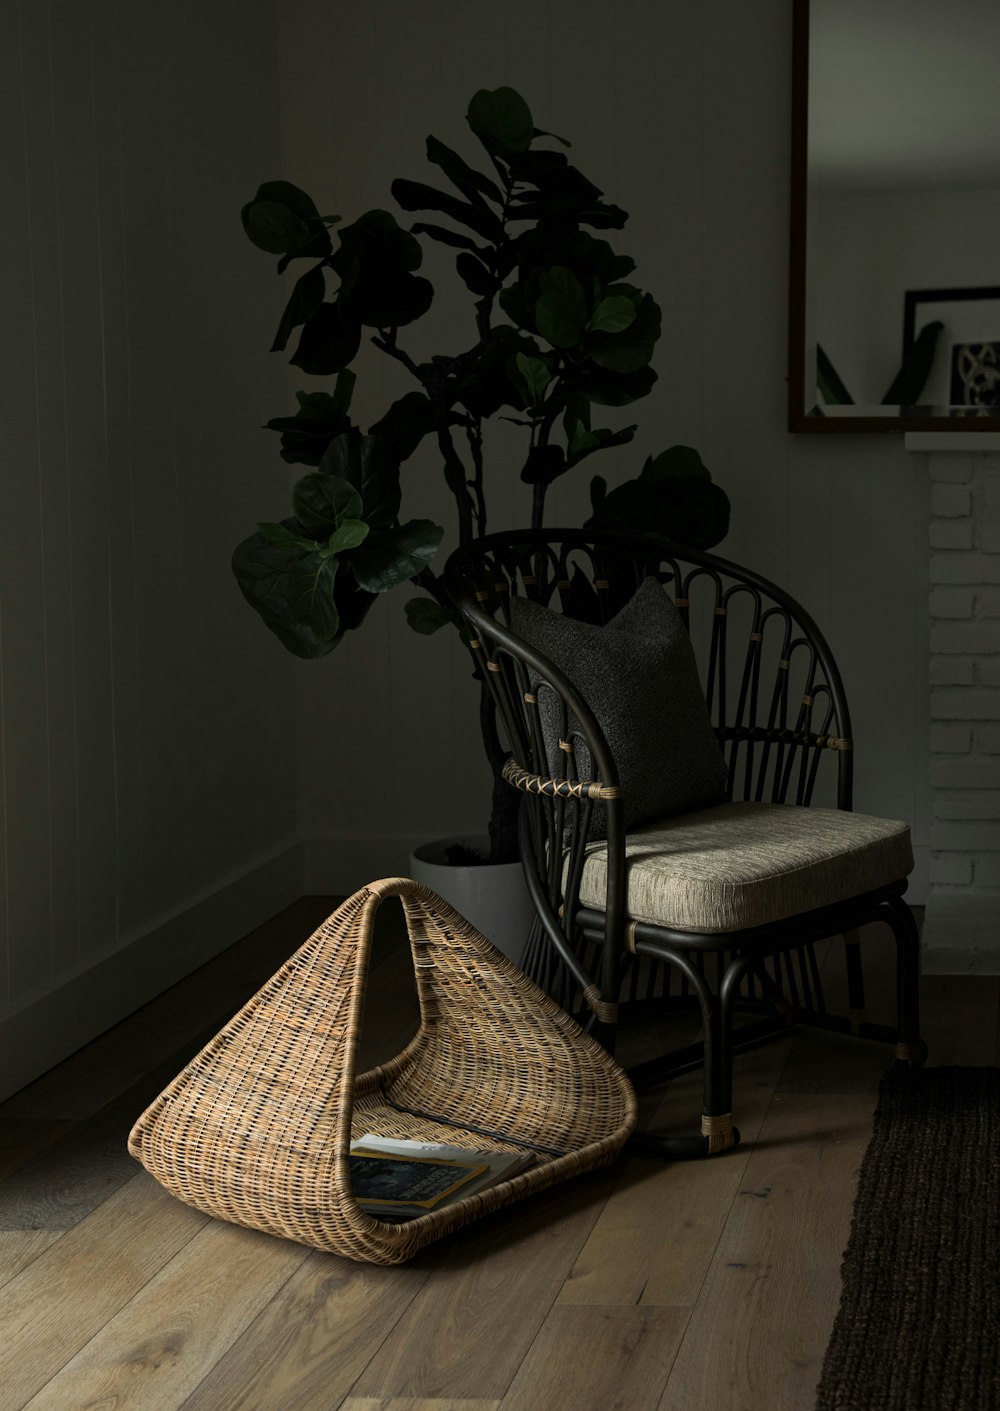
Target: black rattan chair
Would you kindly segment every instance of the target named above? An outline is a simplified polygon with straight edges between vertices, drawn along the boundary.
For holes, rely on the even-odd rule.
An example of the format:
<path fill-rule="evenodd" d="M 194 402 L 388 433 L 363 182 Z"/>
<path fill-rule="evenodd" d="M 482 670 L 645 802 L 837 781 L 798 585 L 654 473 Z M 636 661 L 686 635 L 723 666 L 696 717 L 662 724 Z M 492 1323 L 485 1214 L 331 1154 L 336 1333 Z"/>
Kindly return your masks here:
<path fill-rule="evenodd" d="M 493 534 L 452 555 L 444 572 L 448 591 L 470 626 L 474 654 L 510 750 L 503 776 L 521 795 L 519 834 L 522 858 L 537 917 L 524 968 L 613 1051 L 617 1024 L 630 1014 L 700 1009 L 705 1039 L 630 1070 L 638 1085 L 705 1063 L 702 1130 L 661 1144 L 672 1155 L 697 1157 L 738 1143 L 732 1115 L 733 1051 L 780 1035 L 795 1021 L 894 1043 L 897 1067 L 917 1066 L 926 1056 L 918 1021 L 919 935 L 903 895 L 913 858 L 906 826 L 851 813 L 853 758 L 849 716 L 841 679 L 825 641 L 807 614 L 773 583 L 723 559 L 651 538 L 574 530 Z M 727 794 L 721 803 L 628 830 L 619 767 L 595 712 L 565 672 L 510 627 L 512 599 L 519 594 L 580 621 L 607 624 L 651 574 L 665 587 L 689 634 L 726 772 Z M 889 923 L 896 940 L 898 1029 L 867 1022 L 858 928 L 877 919 Z M 814 947 L 820 940 L 844 936 L 850 1015 L 828 1013 Z M 605 838 L 593 841 L 594 808 L 606 809 Z M 558 750 L 545 734 L 557 722 Z"/>

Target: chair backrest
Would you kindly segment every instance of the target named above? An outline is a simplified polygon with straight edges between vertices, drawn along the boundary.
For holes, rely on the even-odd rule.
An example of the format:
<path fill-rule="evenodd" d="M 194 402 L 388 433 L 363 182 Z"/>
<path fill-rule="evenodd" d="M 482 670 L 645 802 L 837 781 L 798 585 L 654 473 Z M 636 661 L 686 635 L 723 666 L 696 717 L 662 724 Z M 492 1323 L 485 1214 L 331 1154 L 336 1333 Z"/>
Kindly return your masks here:
<path fill-rule="evenodd" d="M 590 708 L 560 670 L 510 629 L 510 599 L 519 593 L 571 617 L 602 624 L 610 620 L 647 576 L 654 575 L 672 596 L 691 638 L 711 716 L 726 762 L 730 798 L 806 805 L 815 800 L 849 810 L 852 803 L 852 755 L 848 709 L 839 673 L 824 639 L 806 612 L 775 584 L 729 561 L 657 538 L 596 531 L 555 529 L 492 534 L 453 554 L 444 570 L 447 590 L 469 625 L 475 657 L 512 751 L 504 774 L 523 793 L 522 844 L 530 883 L 545 926 L 582 986 L 585 973 L 571 961 L 573 895 L 595 800 L 606 806 L 609 850 L 608 941 L 617 950 L 624 911 L 624 831 L 617 766 Z M 550 767 L 535 705 L 542 687 L 558 698 L 563 740 L 575 733 L 586 743 L 590 778 L 580 779 L 572 750 L 563 753 L 555 775 Z M 604 971 L 609 984 L 616 966 Z"/>

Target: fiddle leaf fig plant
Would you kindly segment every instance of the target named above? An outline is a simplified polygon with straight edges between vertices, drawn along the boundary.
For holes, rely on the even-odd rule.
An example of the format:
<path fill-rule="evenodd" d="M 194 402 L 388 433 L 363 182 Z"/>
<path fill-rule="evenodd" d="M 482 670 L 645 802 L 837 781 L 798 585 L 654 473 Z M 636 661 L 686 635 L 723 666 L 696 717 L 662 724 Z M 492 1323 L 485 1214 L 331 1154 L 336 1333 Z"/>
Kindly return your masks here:
<path fill-rule="evenodd" d="M 296 277 L 271 345 L 307 375 L 334 378 L 331 391 L 299 391 L 296 411 L 266 423 L 280 438 L 282 460 L 309 468 L 292 490 L 292 514 L 279 523 L 262 523 L 233 553 L 233 569 L 244 596 L 288 649 L 305 659 L 326 655 L 360 625 L 378 595 L 408 582 L 422 591 L 404 605 L 409 626 L 425 636 L 460 621 L 433 566 L 445 529 L 428 518 L 400 519 L 402 500 L 419 502 L 421 475 L 405 465 L 426 439 L 454 500 L 460 545 L 487 533 L 488 489 L 517 475 L 527 488 L 525 523 L 541 527 L 550 485 L 590 456 L 632 441 L 637 426 L 603 427 L 594 408 L 628 406 L 649 394 L 657 379 L 650 362 L 661 331 L 661 312 L 653 297 L 631 281 L 636 263 L 592 231 L 621 230 L 628 217 L 567 159 L 567 140 L 539 130 L 523 97 L 508 87 L 474 94 L 465 118 L 481 153 L 476 166 L 433 135 L 426 139 L 426 157 L 446 186 L 399 178 L 390 187 L 398 209 L 419 216 L 407 230 L 389 210 L 373 209 L 346 225 L 289 182 L 267 181 L 242 210 L 243 229 L 257 248 L 278 257 L 278 274 L 307 266 Z M 705 549 L 721 541 L 728 529 L 729 501 L 691 448 L 674 447 L 648 460 L 639 475 L 609 491 L 601 476 L 592 480 L 590 525 L 657 533 Z M 435 291 L 423 274 L 424 240 L 455 252 L 454 273 L 472 297 L 467 341 L 420 361 L 406 348 L 406 330 L 431 310 Z M 351 421 L 355 361 L 364 338 L 407 370 L 415 384 L 364 431 Z M 521 429 L 525 442 L 520 464 L 490 463 L 486 427 L 501 416 Z M 488 706 L 483 712 L 485 744 L 498 778 L 503 755 Z"/>

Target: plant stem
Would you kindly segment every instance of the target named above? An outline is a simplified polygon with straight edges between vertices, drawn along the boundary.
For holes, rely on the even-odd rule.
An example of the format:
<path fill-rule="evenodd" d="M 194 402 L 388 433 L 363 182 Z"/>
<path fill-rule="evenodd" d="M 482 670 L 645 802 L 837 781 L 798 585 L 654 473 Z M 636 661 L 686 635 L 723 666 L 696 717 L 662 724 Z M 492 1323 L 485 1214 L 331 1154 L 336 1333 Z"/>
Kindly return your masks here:
<path fill-rule="evenodd" d="M 484 486 L 484 469 L 482 423 L 481 417 L 464 423 L 474 466 L 474 473 L 471 484 L 476 500 L 475 516 L 478 537 L 482 537 L 486 534 L 487 520 L 487 511 Z"/>
<path fill-rule="evenodd" d="M 433 573 L 427 565 L 410 580 L 414 585 L 424 590 L 443 606 L 451 608 L 451 601 L 444 588 L 441 577 Z"/>
<path fill-rule="evenodd" d="M 425 380 L 421 373 L 419 368 L 410 355 L 398 346 L 396 342 L 396 328 L 387 331 L 381 330 L 379 336 L 373 336 L 372 341 L 373 345 L 381 351 L 401 362 L 421 384 L 425 385 Z"/>
<path fill-rule="evenodd" d="M 454 446 L 449 425 L 445 424 L 438 429 L 438 442 L 445 464 L 445 480 L 455 497 L 459 524 L 459 545 L 464 547 L 471 543 L 473 538 L 473 502 L 468 487 L 466 469 Z"/>
<path fill-rule="evenodd" d="M 531 522 L 531 529 L 539 529 L 543 527 L 545 502 L 550 481 L 536 481 L 533 487 Z M 548 446 L 551 431 L 558 413 L 558 409 L 553 411 L 547 411 L 540 424 L 536 443 L 538 447 Z"/>

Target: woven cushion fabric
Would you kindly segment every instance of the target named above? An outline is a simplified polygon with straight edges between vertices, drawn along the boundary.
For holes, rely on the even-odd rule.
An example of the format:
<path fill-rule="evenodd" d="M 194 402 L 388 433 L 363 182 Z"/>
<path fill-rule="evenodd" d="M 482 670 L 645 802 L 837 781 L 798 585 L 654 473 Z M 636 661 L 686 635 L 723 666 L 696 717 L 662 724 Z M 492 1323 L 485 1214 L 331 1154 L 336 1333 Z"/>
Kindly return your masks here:
<path fill-rule="evenodd" d="M 869 892 L 904 878 L 914 867 L 909 830 L 904 823 L 843 811 L 770 804 L 728 803 L 650 825 L 627 838 L 627 907 L 629 918 L 696 933 L 719 933 L 762 925 Z M 579 899 L 584 906 L 604 910 L 607 873 L 607 848 L 590 846 L 584 866 Z"/>
<path fill-rule="evenodd" d="M 655 578 L 648 577 L 621 611 L 603 627 L 580 622 L 518 596 L 511 600 L 511 629 L 555 664 L 567 676 L 593 711 L 617 763 L 624 799 L 626 828 L 717 802 L 725 796 L 726 768 L 711 722 L 689 638 L 675 606 Z M 550 774 L 559 776 L 559 706 L 553 690 L 538 691 L 540 718 Z M 595 773 L 589 750 L 577 737 L 575 759 L 578 778 L 592 779 Z M 588 835 L 591 840 L 606 837 L 606 809 L 596 806 Z M 577 728 L 575 720 L 569 721 L 570 732 Z"/>

